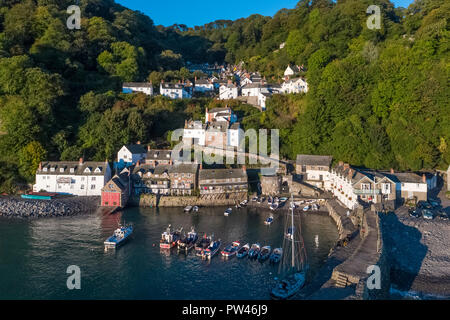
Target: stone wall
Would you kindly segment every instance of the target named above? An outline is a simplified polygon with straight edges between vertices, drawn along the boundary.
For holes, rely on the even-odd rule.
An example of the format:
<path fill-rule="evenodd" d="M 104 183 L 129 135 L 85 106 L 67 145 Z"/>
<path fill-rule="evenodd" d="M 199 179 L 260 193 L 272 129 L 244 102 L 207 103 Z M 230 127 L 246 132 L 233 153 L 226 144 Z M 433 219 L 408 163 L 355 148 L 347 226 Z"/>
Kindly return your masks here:
<path fill-rule="evenodd" d="M 161 207 L 185 207 L 189 205 L 195 205 L 203 207 L 210 206 L 231 206 L 236 204 L 236 201 L 241 201 L 248 198 L 243 196 L 242 199 L 237 200 L 235 199 L 206 199 L 202 197 L 192 196 L 162 196 L 158 198 L 156 195 L 146 194 L 139 197 L 133 197 L 129 202 L 129 206 L 152 207 L 158 206 Z"/>

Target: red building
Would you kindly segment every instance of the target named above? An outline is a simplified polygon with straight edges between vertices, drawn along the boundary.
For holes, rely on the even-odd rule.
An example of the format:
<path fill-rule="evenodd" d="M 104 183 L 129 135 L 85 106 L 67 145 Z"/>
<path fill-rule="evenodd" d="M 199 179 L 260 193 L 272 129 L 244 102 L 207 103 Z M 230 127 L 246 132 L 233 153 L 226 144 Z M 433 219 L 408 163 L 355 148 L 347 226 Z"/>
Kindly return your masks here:
<path fill-rule="evenodd" d="M 125 168 L 120 175 L 121 176 L 115 175 L 102 189 L 101 202 L 101 206 L 106 207 L 125 207 L 129 198 L 130 193 L 130 189 L 129 171 Z"/>

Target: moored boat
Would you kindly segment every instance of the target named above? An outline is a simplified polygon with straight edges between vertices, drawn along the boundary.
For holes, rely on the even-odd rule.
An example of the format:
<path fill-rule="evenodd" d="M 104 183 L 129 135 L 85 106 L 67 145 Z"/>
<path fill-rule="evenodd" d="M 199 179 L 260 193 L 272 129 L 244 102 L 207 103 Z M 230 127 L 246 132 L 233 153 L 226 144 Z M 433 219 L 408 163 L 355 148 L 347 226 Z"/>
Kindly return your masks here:
<path fill-rule="evenodd" d="M 242 206 L 246 206 L 248 202 L 248 200 L 244 200 L 239 204 Z"/>
<path fill-rule="evenodd" d="M 104 241 L 105 249 L 110 248 L 116 248 L 126 242 L 129 237 L 133 232 L 133 228 L 130 224 L 130 226 L 120 226 L 114 231 L 113 235 Z"/>
<path fill-rule="evenodd" d="M 264 222 L 265 225 L 271 225 L 273 221 L 274 217 L 273 219 L 273 216 L 271 216 L 267 218 Z"/>
<path fill-rule="evenodd" d="M 229 216 L 232 212 L 232 208 L 229 208 L 225 210 L 224 214 L 225 216 Z"/>
<path fill-rule="evenodd" d="M 309 204 L 308 206 L 307 204 L 304 208 L 303 206 L 303 211 L 305 211 L 305 212 L 309 210 L 310 208 Z"/>
<path fill-rule="evenodd" d="M 192 210 L 194 211 L 192 212 L 198 212 L 199 211 L 199 207 L 197 206 L 193 206 Z"/>
<path fill-rule="evenodd" d="M 248 253 L 250 249 L 250 245 L 248 243 L 246 244 L 239 249 L 236 254 L 237 258 L 244 258 Z"/>
<path fill-rule="evenodd" d="M 203 237 L 197 241 L 197 242 L 195 245 L 195 252 L 197 256 L 202 256 L 203 252 L 203 250 L 207 248 L 210 244 L 212 240 L 212 236 L 210 236 L 208 237 L 206 233 L 205 233 Z"/>
<path fill-rule="evenodd" d="M 262 262 L 266 260 L 270 257 L 271 251 L 271 247 L 269 246 L 263 246 L 258 256 L 258 260 Z"/>
<path fill-rule="evenodd" d="M 238 241 L 234 241 L 229 245 L 221 252 L 222 256 L 226 257 L 230 257 L 236 254 L 240 247 L 240 242 Z"/>
<path fill-rule="evenodd" d="M 171 229 L 171 225 L 170 224 L 164 233 L 162 233 L 162 234 L 160 242 L 160 248 L 165 249 L 169 249 L 173 248 L 181 237 L 181 233 L 182 229 L 181 227 L 179 230 L 172 231 Z"/>
<path fill-rule="evenodd" d="M 193 207 L 191 206 L 186 206 L 184 209 L 185 212 L 190 212 L 191 211 Z"/>
<path fill-rule="evenodd" d="M 249 251 L 248 256 L 249 259 L 256 259 L 258 256 L 261 248 L 259 243 L 255 243 L 254 245 L 253 243 Z"/>
<path fill-rule="evenodd" d="M 302 272 L 297 272 L 288 276 L 284 279 L 278 282 L 275 287 L 271 291 L 271 297 L 278 300 L 287 299 L 293 296 L 304 286 L 306 279 L 306 274 L 303 270 Z"/>
<path fill-rule="evenodd" d="M 202 257 L 207 259 L 209 260 L 218 252 L 220 248 L 221 242 L 220 240 L 216 241 L 212 241 L 210 245 L 205 249 L 203 250 Z"/>
<path fill-rule="evenodd" d="M 271 210 L 275 210 L 278 209 L 279 205 L 279 203 L 277 202 L 273 202 L 270 207 Z"/>
<path fill-rule="evenodd" d="M 283 252 L 282 248 L 275 248 L 269 258 L 271 263 L 277 263 L 281 261 L 282 254 Z"/>
<path fill-rule="evenodd" d="M 195 244 L 198 239 L 198 235 L 195 231 L 193 227 L 192 226 L 191 230 L 184 239 L 182 239 L 178 240 L 177 244 L 177 248 L 179 252 L 187 253 L 193 248 Z"/>

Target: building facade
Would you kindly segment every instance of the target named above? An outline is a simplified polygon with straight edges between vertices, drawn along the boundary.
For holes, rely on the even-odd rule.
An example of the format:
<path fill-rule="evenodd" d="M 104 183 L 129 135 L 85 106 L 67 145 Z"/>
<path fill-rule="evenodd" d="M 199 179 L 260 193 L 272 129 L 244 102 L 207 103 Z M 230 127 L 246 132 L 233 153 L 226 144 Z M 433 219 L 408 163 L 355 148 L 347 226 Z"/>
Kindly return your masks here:
<path fill-rule="evenodd" d="M 105 184 L 111 177 L 111 169 L 108 162 L 85 162 L 82 158 L 77 162 L 41 162 L 36 173 L 36 182 L 33 186 L 33 192 L 43 191 L 48 192 L 70 194 L 78 196 L 101 196 L 101 190 Z"/>
<path fill-rule="evenodd" d="M 204 195 L 207 194 L 219 194 L 242 193 L 248 193 L 248 179 L 245 166 L 241 169 L 200 169 L 199 174 L 199 184 L 200 194 Z"/>
<path fill-rule="evenodd" d="M 322 189 L 329 189 L 330 177 L 330 171 L 332 160 L 332 156 L 308 155 L 297 155 L 296 164 L 296 173 L 301 176 L 303 181 Z"/>
<path fill-rule="evenodd" d="M 199 164 L 176 164 L 171 166 L 170 165 L 168 172 L 170 180 L 170 191 L 171 195 L 192 195 L 197 187 Z"/>
<path fill-rule="evenodd" d="M 137 144 L 133 144 L 125 145 L 119 150 L 117 157 L 117 162 L 122 162 L 128 164 L 135 164 L 139 161 L 145 161 L 147 150 L 138 142 Z"/>
<path fill-rule="evenodd" d="M 141 92 L 147 95 L 151 96 L 154 94 L 153 87 L 152 83 L 139 83 L 129 82 L 123 84 L 123 93 Z"/>

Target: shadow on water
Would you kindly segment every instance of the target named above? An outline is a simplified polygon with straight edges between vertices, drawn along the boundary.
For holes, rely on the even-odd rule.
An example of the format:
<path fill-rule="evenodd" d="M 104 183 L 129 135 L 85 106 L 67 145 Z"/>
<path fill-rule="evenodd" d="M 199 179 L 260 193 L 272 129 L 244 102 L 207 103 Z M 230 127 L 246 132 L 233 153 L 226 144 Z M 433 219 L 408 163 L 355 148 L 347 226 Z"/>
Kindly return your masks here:
<path fill-rule="evenodd" d="M 394 213 L 390 213 L 381 217 L 381 222 L 384 250 L 386 250 L 387 257 L 390 267 L 390 275 L 391 285 L 395 285 L 399 290 L 406 291 L 410 290 L 414 281 L 418 274 L 428 250 L 428 247 L 420 242 L 422 238 L 422 234 L 418 229 L 403 224 Z"/>

